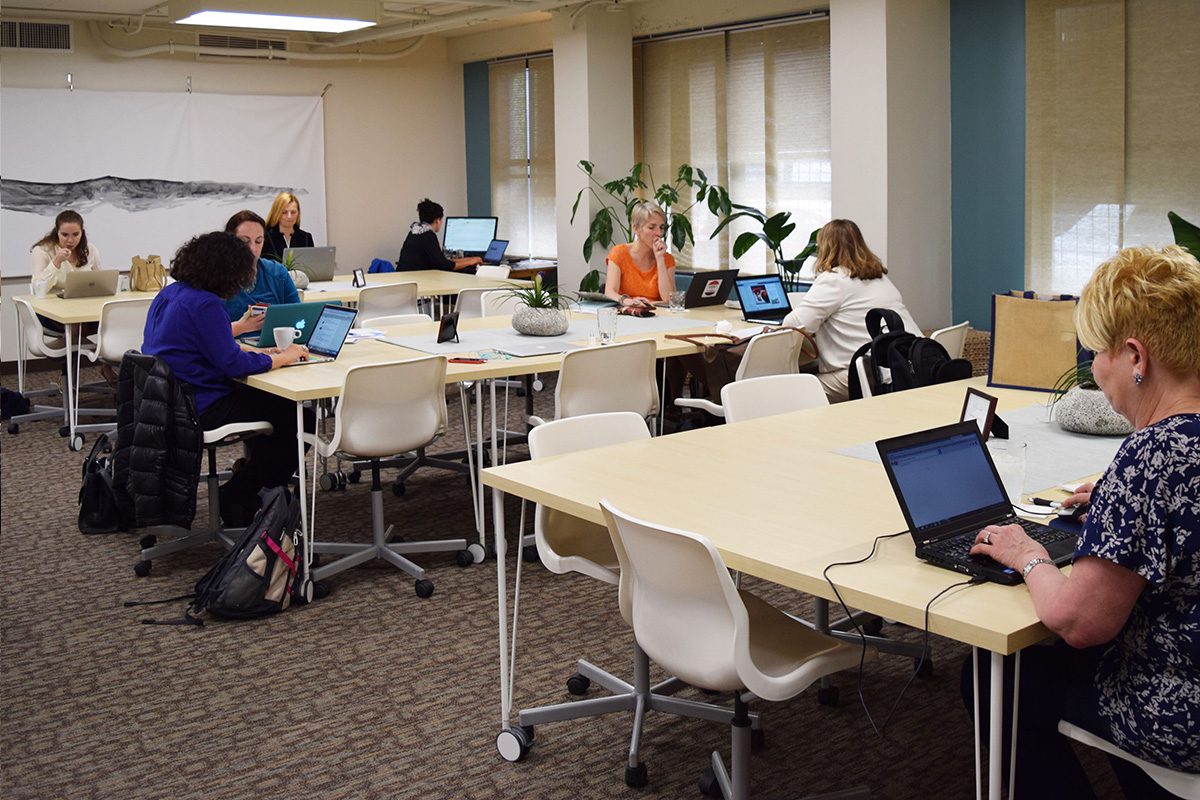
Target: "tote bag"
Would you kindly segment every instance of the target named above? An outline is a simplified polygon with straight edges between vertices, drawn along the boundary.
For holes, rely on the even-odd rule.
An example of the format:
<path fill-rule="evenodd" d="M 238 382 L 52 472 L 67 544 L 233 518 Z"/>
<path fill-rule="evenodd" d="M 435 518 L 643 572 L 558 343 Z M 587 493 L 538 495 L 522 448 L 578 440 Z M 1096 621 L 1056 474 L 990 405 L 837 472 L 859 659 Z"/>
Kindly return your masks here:
<path fill-rule="evenodd" d="M 1052 391 L 1060 376 L 1080 360 L 1081 353 L 1074 322 L 1074 314 L 1078 298 L 1071 295 L 1037 295 L 1031 291 L 994 295 L 992 299 L 992 330 L 988 385 L 995 387 Z"/>

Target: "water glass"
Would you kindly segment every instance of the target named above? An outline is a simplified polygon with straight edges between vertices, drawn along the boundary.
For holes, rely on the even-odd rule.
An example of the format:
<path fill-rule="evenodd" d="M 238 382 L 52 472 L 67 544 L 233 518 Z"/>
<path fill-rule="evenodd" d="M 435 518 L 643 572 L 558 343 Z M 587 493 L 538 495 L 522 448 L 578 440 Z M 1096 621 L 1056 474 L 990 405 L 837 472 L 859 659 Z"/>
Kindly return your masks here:
<path fill-rule="evenodd" d="M 1018 503 L 1022 501 L 1023 486 L 1025 480 L 1027 443 L 1010 440 L 994 439 L 987 443 L 991 456 L 1004 487 L 1010 503 Z"/>
<path fill-rule="evenodd" d="M 670 294 L 668 305 L 670 312 L 675 313 L 682 312 L 685 308 L 685 303 L 686 291 L 675 291 Z"/>
<path fill-rule="evenodd" d="M 612 343 L 615 339 L 617 328 L 618 312 L 616 307 L 609 306 L 597 309 L 597 327 L 600 345 L 604 345 Z"/>

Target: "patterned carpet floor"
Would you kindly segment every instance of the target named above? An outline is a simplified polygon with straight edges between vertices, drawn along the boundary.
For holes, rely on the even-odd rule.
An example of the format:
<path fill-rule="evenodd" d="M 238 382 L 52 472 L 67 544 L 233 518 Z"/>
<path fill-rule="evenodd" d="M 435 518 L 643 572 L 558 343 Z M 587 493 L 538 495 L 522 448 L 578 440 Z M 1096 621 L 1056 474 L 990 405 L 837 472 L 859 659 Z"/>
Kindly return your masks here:
<path fill-rule="evenodd" d="M 252 623 L 211 620 L 203 628 L 143 626 L 142 617 L 170 618 L 182 611 L 182 602 L 140 610 L 121 607 L 124 600 L 168 597 L 186 592 L 220 554 L 215 544 L 156 561 L 148 578 L 135 578 L 136 534 L 81 535 L 75 522 L 82 453 L 69 452 L 53 421 L 26 424 L 18 435 L 0 435 L 0 512 L 4 549 L 0 620 L 2 714 L 0 794 L 6 798 L 498 798 L 691 798 L 711 750 L 729 751 L 727 726 L 651 715 L 642 738 L 650 785 L 637 791 L 623 783 L 630 714 L 540 726 L 531 755 L 518 765 L 500 760 L 493 743 L 499 727 L 495 563 L 458 568 L 451 553 L 420 556 L 437 588 L 430 599 L 417 599 L 411 578 L 377 561 L 335 576 L 329 598 Z M 882 737 L 874 732 L 857 697 L 859 682 L 854 672 L 839 675 L 840 707 L 821 706 L 812 690 L 784 704 L 760 704 L 768 746 L 753 758 L 755 797 L 792 798 L 863 785 L 877 798 L 967 798 L 974 794 L 971 723 L 959 699 L 959 668 L 968 648 L 933 636 L 934 673 L 909 685 Z M 525 565 L 515 703 L 528 706 L 570 700 L 564 684 L 579 657 L 628 676 L 633 638 L 617 612 L 615 588 L 581 576 L 555 576 L 538 565 Z M 425 468 L 410 478 L 403 498 L 384 492 L 385 516 L 407 540 L 475 535 L 466 476 Z M 367 481 L 318 496 L 317 523 L 324 538 L 362 539 L 371 530 Z M 860 687 L 873 716 L 881 723 L 912 673 L 911 659 L 884 656 L 866 664 Z M 804 614 L 808 603 L 796 593 L 747 578 L 745 585 L 786 609 Z M 438 450 L 463 446 L 457 394 L 451 397 L 449 430 Z M 1104 797 L 1115 795 L 1107 766 L 1092 753 L 1084 756 Z M 553 414 L 553 381 L 535 397 L 539 414 Z M 885 634 L 917 642 L 921 632 L 888 625 Z M 515 530 L 520 506 L 514 499 L 508 509 L 510 531 Z M 679 696 L 724 702 L 687 688 Z M 197 526 L 207 522 L 202 487 Z M 53 375 L 43 371 L 31 379 L 42 385 Z M 524 448 L 512 448 L 510 458 L 526 458 Z"/>

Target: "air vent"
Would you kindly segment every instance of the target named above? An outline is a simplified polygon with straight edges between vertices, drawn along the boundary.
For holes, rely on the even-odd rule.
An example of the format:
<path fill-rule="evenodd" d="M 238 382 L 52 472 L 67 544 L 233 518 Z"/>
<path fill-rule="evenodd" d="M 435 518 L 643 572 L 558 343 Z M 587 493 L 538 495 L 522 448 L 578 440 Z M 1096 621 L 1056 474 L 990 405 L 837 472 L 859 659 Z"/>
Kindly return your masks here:
<path fill-rule="evenodd" d="M 271 51 L 276 54 L 271 59 L 286 60 L 288 39 L 269 39 L 250 37 L 200 33 L 197 42 L 200 47 L 220 48 L 231 52 L 221 55 L 200 55 L 199 60 L 252 59 L 258 61 L 264 60 L 262 56 L 240 55 L 232 51 Z"/>
<path fill-rule="evenodd" d="M 70 22 L 44 22 L 9 20 L 2 20 L 0 24 L 0 47 L 27 50 L 34 50 L 53 53 L 72 53 L 72 26 Z"/>

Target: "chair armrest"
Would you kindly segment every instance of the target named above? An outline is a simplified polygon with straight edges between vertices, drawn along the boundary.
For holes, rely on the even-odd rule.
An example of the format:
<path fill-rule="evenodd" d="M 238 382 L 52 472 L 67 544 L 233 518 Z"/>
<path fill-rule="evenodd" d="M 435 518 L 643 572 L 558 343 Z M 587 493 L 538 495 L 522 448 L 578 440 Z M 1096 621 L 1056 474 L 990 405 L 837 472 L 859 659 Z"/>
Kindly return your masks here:
<path fill-rule="evenodd" d="M 546 424 L 546 420 L 536 415 L 532 415 L 527 418 L 527 424 L 534 427 Z"/>
<path fill-rule="evenodd" d="M 675 404 L 680 407 L 699 409 L 721 418 L 725 416 L 723 407 L 706 399 L 696 398 L 679 398 L 675 400 Z"/>
<path fill-rule="evenodd" d="M 273 426 L 268 421 L 232 423 L 204 432 L 203 437 L 203 443 L 206 448 L 227 446 L 235 444 L 258 435 L 266 435 L 273 432 Z"/>

